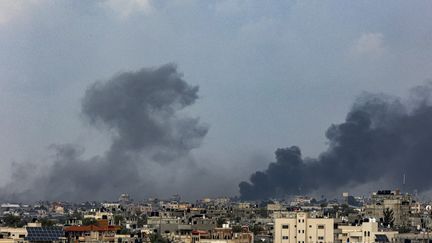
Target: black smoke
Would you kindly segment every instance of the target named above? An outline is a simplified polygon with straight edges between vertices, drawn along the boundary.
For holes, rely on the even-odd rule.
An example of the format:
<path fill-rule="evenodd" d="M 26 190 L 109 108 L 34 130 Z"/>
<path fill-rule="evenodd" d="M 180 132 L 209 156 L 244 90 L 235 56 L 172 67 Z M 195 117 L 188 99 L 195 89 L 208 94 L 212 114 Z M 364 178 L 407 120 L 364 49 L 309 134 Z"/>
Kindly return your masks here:
<path fill-rule="evenodd" d="M 174 65 L 166 65 L 155 69 L 143 69 L 137 72 L 131 72 L 123 73 L 104 83 L 95 83 L 86 92 L 82 104 L 82 113 L 95 125 L 99 125 L 114 132 L 113 141 L 110 151 L 116 154 L 128 152 L 149 152 L 153 154 L 153 159 L 166 162 L 188 153 L 192 149 L 197 147 L 207 132 L 207 128 L 199 124 L 198 118 L 180 117 L 177 112 L 193 104 L 198 98 L 198 87 L 189 85 L 183 80 Z"/>
<path fill-rule="evenodd" d="M 275 153 L 276 161 L 271 163 L 265 171 L 258 171 L 251 175 L 250 180 L 239 184 L 241 199 L 252 200 L 311 193 L 318 190 L 322 191 L 335 190 L 343 187 L 360 185 L 372 182 L 385 181 L 388 185 L 396 187 L 401 186 L 401 178 L 404 173 L 409 180 L 403 189 L 409 191 L 415 190 L 424 191 L 432 188 L 432 179 L 431 175 L 432 167 L 432 108 L 430 97 L 432 84 L 414 88 L 408 100 L 402 101 L 401 99 L 380 94 L 365 94 L 358 98 L 343 123 L 330 126 L 326 133 L 328 141 L 328 149 L 316 158 L 303 158 L 299 147 L 295 146 L 277 149 Z"/>
<path fill-rule="evenodd" d="M 183 80 L 175 65 L 169 64 L 156 68 L 145 68 L 135 72 L 126 72 L 119 74 L 104 82 L 96 82 L 87 89 L 82 100 L 82 115 L 90 124 L 100 129 L 108 131 L 112 139 L 110 147 L 103 154 L 89 158 L 84 158 L 85 149 L 78 145 L 72 144 L 51 145 L 55 155 L 51 165 L 38 172 L 36 176 L 29 176 L 28 165 L 19 165 L 15 171 L 15 181 L 3 189 L 3 195 L 7 194 L 9 198 L 18 200 L 29 199 L 34 200 L 41 199 L 82 200 L 105 199 L 114 198 L 122 192 L 131 192 L 138 197 L 143 193 L 149 192 L 156 187 L 156 183 L 148 179 L 156 173 L 153 169 L 158 166 L 162 167 L 191 160 L 190 151 L 198 147 L 208 130 L 207 126 L 201 124 L 198 118 L 191 118 L 181 111 L 195 103 L 198 98 L 198 87 L 190 85 Z M 20 193 L 16 192 L 23 188 L 27 189 Z M 169 177 L 168 172 L 160 177 Z M 27 181 L 29 185 L 20 185 Z"/>

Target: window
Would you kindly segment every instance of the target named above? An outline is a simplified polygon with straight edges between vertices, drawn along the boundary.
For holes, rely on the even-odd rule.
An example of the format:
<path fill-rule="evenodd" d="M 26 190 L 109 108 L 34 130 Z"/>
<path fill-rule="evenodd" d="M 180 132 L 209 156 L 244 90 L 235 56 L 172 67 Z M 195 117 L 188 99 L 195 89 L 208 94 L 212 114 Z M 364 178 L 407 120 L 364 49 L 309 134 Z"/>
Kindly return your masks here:
<path fill-rule="evenodd" d="M 312 225 L 309 225 L 309 228 L 312 228 Z"/>
<path fill-rule="evenodd" d="M 365 230 L 364 234 L 365 238 L 367 236 L 367 232 Z"/>
<path fill-rule="evenodd" d="M 322 236 L 318 236 L 318 240 L 324 240 L 324 237 Z"/>
<path fill-rule="evenodd" d="M 283 226 L 282 224 L 282 229 L 288 229 L 289 227 L 289 225 L 285 224 Z"/>
<path fill-rule="evenodd" d="M 304 219 L 302 219 L 302 223 L 304 223 Z"/>
<path fill-rule="evenodd" d="M 301 220 L 299 218 L 298 222 L 301 223 Z"/>
<path fill-rule="evenodd" d="M 368 231 L 368 237 L 370 237 L 370 231 Z"/>
<path fill-rule="evenodd" d="M 290 238 L 287 236 L 282 236 L 282 240 L 288 240 Z"/>
<path fill-rule="evenodd" d="M 325 228 L 324 225 L 318 225 L 318 229 L 324 229 Z"/>
<path fill-rule="evenodd" d="M 301 230 L 298 230 L 298 233 L 301 233 Z"/>
<path fill-rule="evenodd" d="M 304 230 L 302 230 L 302 233 L 304 233 Z"/>

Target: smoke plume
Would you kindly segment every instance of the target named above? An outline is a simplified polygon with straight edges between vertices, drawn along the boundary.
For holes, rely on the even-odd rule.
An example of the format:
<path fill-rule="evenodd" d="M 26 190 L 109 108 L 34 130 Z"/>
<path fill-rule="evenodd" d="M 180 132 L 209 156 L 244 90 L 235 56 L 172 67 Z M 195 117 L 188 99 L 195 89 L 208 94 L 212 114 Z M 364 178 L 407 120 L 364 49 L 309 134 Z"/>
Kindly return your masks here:
<path fill-rule="evenodd" d="M 252 200 L 311 193 L 317 190 L 327 191 L 349 186 L 356 186 L 371 182 L 385 181 L 391 186 L 401 186 L 401 178 L 404 173 L 409 180 L 403 189 L 408 191 L 416 189 L 424 192 L 432 187 L 432 180 L 430 176 L 432 169 L 432 107 L 430 98 L 432 87 L 430 83 L 424 86 L 414 88 L 409 99 L 404 102 L 400 99 L 383 95 L 365 94 L 358 98 L 343 123 L 330 126 L 326 133 L 328 141 L 328 149 L 316 158 L 303 158 L 299 147 L 295 146 L 277 149 L 275 153 L 276 161 L 271 163 L 265 171 L 258 171 L 250 176 L 250 180 L 239 184 L 241 199 Z"/>
<path fill-rule="evenodd" d="M 114 132 L 113 142 L 109 153 L 122 154 L 126 152 L 140 152 L 144 151 L 153 154 L 153 159 L 166 162 L 186 154 L 192 149 L 197 147 L 207 132 L 207 128 L 199 124 L 199 120 L 195 118 L 179 117 L 177 111 L 193 104 L 198 97 L 198 87 L 189 85 L 183 80 L 174 65 L 166 65 L 154 70 L 143 69 L 135 73 L 122 73 L 106 83 L 96 83 L 87 90 L 82 103 L 82 113 L 95 125 L 100 125 Z"/>
<path fill-rule="evenodd" d="M 142 69 L 136 72 L 125 72 L 115 76 L 106 82 L 96 82 L 88 88 L 82 100 L 82 115 L 91 124 L 100 129 L 109 131 L 112 138 L 111 144 L 104 154 L 88 159 L 83 157 L 84 149 L 77 145 L 69 144 L 55 145 L 51 146 L 55 154 L 55 158 L 51 165 L 41 171 L 38 175 L 31 178 L 21 172 L 26 170 L 19 169 L 15 171 L 16 175 L 24 181 L 29 181 L 29 185 L 16 185 L 22 180 L 17 180 L 7 187 L 6 192 L 14 193 L 19 188 L 28 188 L 23 193 L 17 194 L 16 198 L 77 200 L 104 199 L 110 198 L 123 192 L 132 192 L 136 195 L 150 191 L 155 187 L 155 183 L 148 179 L 154 173 L 153 168 L 168 166 L 174 163 L 193 163 L 189 153 L 192 149 L 197 148 L 208 130 L 206 126 L 200 124 L 199 119 L 186 116 L 181 111 L 185 108 L 193 105 L 198 98 L 198 87 L 190 85 L 184 81 L 174 65 L 169 64 L 156 68 Z"/>

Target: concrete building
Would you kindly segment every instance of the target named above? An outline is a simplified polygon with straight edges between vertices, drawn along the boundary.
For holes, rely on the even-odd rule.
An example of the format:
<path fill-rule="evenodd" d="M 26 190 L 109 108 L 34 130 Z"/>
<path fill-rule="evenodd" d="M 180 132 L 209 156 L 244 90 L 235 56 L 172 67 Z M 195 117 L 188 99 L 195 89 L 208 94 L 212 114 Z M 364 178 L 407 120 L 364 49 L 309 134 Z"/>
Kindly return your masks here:
<path fill-rule="evenodd" d="M 375 218 L 382 223 L 384 216 L 384 210 L 389 209 L 393 211 L 394 221 L 394 225 L 399 226 L 410 226 L 410 221 L 411 207 L 413 202 L 411 195 L 407 194 L 402 194 L 397 190 L 395 191 L 385 190 L 374 192 L 371 198 L 371 202 L 366 205 L 364 210 L 366 218 L 367 217 Z"/>
<path fill-rule="evenodd" d="M 266 210 L 271 212 L 276 211 L 280 211 L 284 208 L 283 207 L 280 203 L 269 203 L 268 205 L 267 203 Z"/>
<path fill-rule="evenodd" d="M 254 237 L 253 233 L 252 233 L 247 230 L 243 229 L 243 232 L 239 232 L 235 233 L 233 232 L 232 228 L 230 228 L 228 224 L 224 224 L 221 228 L 216 228 L 211 231 L 202 231 L 198 230 L 192 232 L 192 239 L 191 243 L 254 243 Z"/>
<path fill-rule="evenodd" d="M 296 206 L 309 205 L 311 202 L 312 198 L 307 196 L 297 196 L 290 202 L 290 206 Z"/>
<path fill-rule="evenodd" d="M 69 243 L 70 242 L 114 242 L 115 236 L 117 231 L 122 227 L 118 226 L 109 225 L 107 220 L 99 220 L 97 225 L 82 226 L 70 226 L 64 227 L 65 235 Z"/>
<path fill-rule="evenodd" d="M 334 219 L 326 218 L 311 218 L 308 213 L 304 212 L 299 212 L 286 218 L 279 218 L 275 219 L 274 230 L 274 243 L 329 243 L 335 241 L 334 224 Z"/>
<path fill-rule="evenodd" d="M 27 230 L 24 228 L 4 227 L 0 227 L 0 243 L 15 243 L 24 242 L 24 238 L 27 236 Z"/>
<path fill-rule="evenodd" d="M 379 230 L 377 221 L 371 220 L 371 222 L 364 222 L 360 225 L 356 226 L 341 225 L 337 227 L 339 230 L 337 239 L 341 242 L 360 243 L 387 242 L 396 242 L 396 238 L 399 233 L 396 231 L 389 231 Z"/>

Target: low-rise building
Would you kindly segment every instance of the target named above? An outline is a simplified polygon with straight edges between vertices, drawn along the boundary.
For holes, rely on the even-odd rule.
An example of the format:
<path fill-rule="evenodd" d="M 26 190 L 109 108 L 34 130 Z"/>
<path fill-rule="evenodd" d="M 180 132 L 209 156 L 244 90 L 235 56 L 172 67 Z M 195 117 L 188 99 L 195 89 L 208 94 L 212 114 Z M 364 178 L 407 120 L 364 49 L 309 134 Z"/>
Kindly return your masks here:
<path fill-rule="evenodd" d="M 81 226 L 68 226 L 64 228 L 66 238 L 67 238 L 68 242 L 99 242 L 114 241 L 115 239 L 116 232 L 122 228 L 119 226 L 108 225 L 108 220 L 99 220 L 97 225 Z"/>
<path fill-rule="evenodd" d="M 384 212 L 386 209 L 393 211 L 394 225 L 399 226 L 409 226 L 410 222 L 411 208 L 413 203 L 411 195 L 407 194 L 402 194 L 397 190 L 395 191 L 385 190 L 374 192 L 371 198 L 371 202 L 366 205 L 364 211 L 367 217 L 375 218 L 379 221 L 382 222 L 384 218 Z"/>
<path fill-rule="evenodd" d="M 27 236 L 27 232 L 25 228 L 5 227 L 0 227 L 0 243 L 15 243 L 24 242 L 24 238 Z"/>
<path fill-rule="evenodd" d="M 319 243 L 334 242 L 335 238 L 334 225 L 335 221 L 331 218 L 311 218 L 308 213 L 304 212 L 299 212 L 284 218 L 276 218 L 274 226 L 274 243 L 305 243 L 310 242 Z"/>
<path fill-rule="evenodd" d="M 375 220 L 370 220 L 370 222 L 364 222 L 360 225 L 353 226 L 343 225 L 337 226 L 340 231 L 337 238 L 340 242 L 361 243 L 386 242 L 396 242 L 396 237 L 399 233 L 396 231 L 379 230 L 378 224 Z"/>

